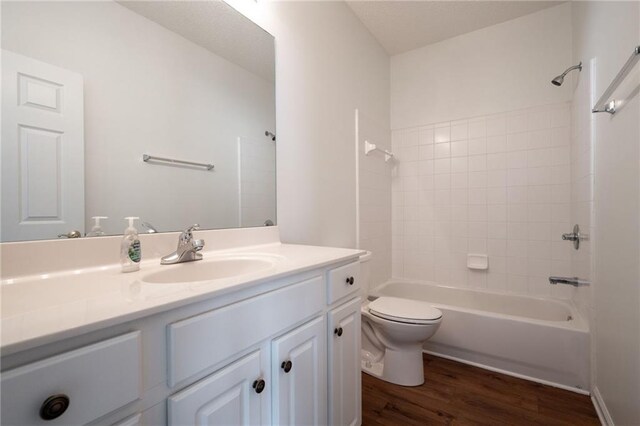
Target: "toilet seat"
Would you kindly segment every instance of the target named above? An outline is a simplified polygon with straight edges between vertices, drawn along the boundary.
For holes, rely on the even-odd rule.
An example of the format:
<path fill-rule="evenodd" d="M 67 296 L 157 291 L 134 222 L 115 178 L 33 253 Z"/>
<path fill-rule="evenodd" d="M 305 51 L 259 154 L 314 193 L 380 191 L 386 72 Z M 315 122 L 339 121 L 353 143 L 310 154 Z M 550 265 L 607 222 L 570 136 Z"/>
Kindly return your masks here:
<path fill-rule="evenodd" d="M 368 307 L 369 313 L 377 317 L 387 320 L 397 322 L 413 324 L 431 324 L 439 322 L 442 317 L 442 312 L 426 302 L 400 298 L 392 297 L 381 297 L 369 303 Z"/>

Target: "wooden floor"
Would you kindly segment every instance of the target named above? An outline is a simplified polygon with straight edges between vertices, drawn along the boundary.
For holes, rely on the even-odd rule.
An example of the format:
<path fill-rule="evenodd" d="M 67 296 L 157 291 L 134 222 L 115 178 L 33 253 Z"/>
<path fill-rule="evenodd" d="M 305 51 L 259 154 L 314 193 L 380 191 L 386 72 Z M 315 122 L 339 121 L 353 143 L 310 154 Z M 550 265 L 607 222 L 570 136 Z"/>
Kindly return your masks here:
<path fill-rule="evenodd" d="M 363 426 L 386 425 L 501 425 L 600 425 L 597 415 L 589 397 L 547 386 L 429 355 L 424 355 L 425 384 L 418 387 L 402 387 L 385 382 L 363 373 L 362 384 Z"/>

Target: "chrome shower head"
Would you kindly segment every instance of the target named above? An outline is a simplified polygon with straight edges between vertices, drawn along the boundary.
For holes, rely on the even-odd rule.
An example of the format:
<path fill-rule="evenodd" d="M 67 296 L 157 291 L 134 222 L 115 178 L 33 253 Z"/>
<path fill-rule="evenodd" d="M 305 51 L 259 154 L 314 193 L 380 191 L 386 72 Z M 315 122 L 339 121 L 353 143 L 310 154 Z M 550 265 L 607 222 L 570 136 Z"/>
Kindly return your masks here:
<path fill-rule="evenodd" d="M 564 81 L 564 77 L 571 71 L 577 68 L 580 72 L 582 69 L 582 64 L 581 62 L 577 65 L 572 66 L 567 69 L 560 75 L 552 79 L 551 83 L 556 86 L 560 86 L 562 85 Z"/>

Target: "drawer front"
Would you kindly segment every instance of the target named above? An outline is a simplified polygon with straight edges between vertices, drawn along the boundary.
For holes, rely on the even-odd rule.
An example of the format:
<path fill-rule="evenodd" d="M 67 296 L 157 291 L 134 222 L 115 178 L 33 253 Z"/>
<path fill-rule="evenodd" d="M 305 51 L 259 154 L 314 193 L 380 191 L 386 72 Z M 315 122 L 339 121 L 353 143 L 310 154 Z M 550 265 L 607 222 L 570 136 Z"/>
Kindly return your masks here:
<path fill-rule="evenodd" d="M 328 274 L 328 280 L 327 301 L 329 305 L 340 299 L 346 296 L 353 294 L 361 289 L 360 272 L 360 265 L 359 261 L 357 261 L 344 266 L 330 270 Z"/>
<path fill-rule="evenodd" d="M 278 332 L 323 310 L 322 293 L 322 277 L 318 276 L 308 280 L 240 302 L 168 325 L 168 335 L 169 385 L 173 387 L 178 383 L 260 342 Z"/>
<path fill-rule="evenodd" d="M 140 332 L 133 332 L 124 335 L 20 367 L 3 373 L 1 381 L 2 401 L 2 425 L 77 425 L 87 423 L 138 399 L 141 397 L 141 351 Z M 50 416 L 54 414 L 67 397 L 69 406 L 59 417 L 45 421 L 41 416 L 41 410 L 46 404 Z M 58 395 L 58 400 L 48 398 Z"/>

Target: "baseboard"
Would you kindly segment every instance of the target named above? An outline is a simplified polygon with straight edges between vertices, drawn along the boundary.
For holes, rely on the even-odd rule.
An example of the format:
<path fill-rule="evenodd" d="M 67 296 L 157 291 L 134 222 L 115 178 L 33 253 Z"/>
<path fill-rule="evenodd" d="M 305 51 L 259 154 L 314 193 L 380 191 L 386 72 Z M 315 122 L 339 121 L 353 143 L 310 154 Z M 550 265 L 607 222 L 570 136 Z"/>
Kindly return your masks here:
<path fill-rule="evenodd" d="M 591 396 L 592 401 L 600 421 L 603 426 L 614 426 L 613 420 L 599 391 L 596 385 L 593 389 Z"/>
<path fill-rule="evenodd" d="M 558 388 L 585 395 L 590 395 L 590 392 L 586 390 L 573 387 L 525 375 L 498 368 L 452 356 L 432 351 L 423 350 L 424 353 L 466 364 L 491 371 L 534 382 Z M 613 426 L 612 422 L 611 425 L 606 426 Z"/>

